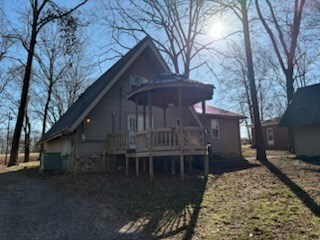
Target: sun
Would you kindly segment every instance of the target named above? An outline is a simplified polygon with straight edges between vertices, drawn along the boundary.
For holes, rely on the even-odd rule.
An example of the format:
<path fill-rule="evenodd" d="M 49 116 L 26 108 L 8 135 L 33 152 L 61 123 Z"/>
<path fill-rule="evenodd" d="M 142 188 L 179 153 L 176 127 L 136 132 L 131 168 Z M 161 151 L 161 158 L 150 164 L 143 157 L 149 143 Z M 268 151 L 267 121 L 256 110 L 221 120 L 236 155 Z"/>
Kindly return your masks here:
<path fill-rule="evenodd" d="M 208 35 L 212 38 L 217 39 L 221 38 L 224 32 L 224 24 L 223 26 L 222 22 L 218 21 L 216 22 L 214 22 L 214 23 L 210 29 L 209 30 Z"/>

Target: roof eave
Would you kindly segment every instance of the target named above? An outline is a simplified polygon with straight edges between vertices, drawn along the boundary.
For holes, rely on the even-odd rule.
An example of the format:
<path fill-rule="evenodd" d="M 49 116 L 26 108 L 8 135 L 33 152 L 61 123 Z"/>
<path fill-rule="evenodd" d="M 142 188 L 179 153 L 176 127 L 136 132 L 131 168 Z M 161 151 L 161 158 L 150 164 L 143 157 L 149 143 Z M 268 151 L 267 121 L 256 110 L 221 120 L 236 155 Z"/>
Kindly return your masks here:
<path fill-rule="evenodd" d="M 249 117 L 243 116 L 230 116 L 226 115 L 214 114 L 205 113 L 205 114 L 197 112 L 197 114 L 201 116 L 202 115 L 204 115 L 208 117 L 215 117 L 222 118 L 237 119 L 246 119 Z"/>
<path fill-rule="evenodd" d="M 61 131 L 60 131 L 56 133 L 55 133 L 47 138 L 43 139 L 44 138 L 40 139 L 39 143 L 41 144 L 49 141 L 50 141 L 59 137 L 62 137 L 72 133 L 69 129 L 65 129 Z"/>

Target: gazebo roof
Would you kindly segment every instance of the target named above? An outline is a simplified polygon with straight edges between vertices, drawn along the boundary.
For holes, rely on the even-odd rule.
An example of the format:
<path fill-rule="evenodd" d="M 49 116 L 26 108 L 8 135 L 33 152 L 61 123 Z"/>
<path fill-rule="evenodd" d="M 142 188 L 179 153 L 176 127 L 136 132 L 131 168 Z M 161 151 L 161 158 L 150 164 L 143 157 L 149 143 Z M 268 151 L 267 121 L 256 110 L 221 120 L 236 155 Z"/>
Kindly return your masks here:
<path fill-rule="evenodd" d="M 151 93 L 151 101 L 153 106 L 163 107 L 167 107 L 169 105 L 178 105 L 178 89 L 181 89 L 182 105 L 191 106 L 196 103 L 205 100 L 212 99 L 213 92 L 214 86 L 210 84 L 188 79 L 185 76 L 171 73 L 163 73 L 158 76 L 147 83 L 141 85 L 132 91 L 128 93 L 127 98 L 130 100 L 135 101 L 137 100 L 138 105 L 148 105 L 148 94 Z"/>

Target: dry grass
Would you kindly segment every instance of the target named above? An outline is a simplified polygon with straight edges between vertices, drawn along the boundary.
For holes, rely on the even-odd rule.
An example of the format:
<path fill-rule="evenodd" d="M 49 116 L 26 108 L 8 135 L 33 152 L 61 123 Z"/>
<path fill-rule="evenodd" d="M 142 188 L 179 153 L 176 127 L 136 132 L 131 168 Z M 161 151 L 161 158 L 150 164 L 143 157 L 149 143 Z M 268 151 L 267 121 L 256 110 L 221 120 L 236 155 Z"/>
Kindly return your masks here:
<path fill-rule="evenodd" d="M 293 158 L 288 153 L 280 151 L 269 152 L 269 162 L 263 165 L 252 158 L 240 164 L 236 164 L 236 168 L 228 168 L 220 162 L 213 165 L 212 172 L 207 181 L 199 174 L 187 174 L 187 180 L 183 183 L 178 178 L 162 174 L 157 174 L 155 183 L 149 183 L 147 174 L 137 180 L 132 174 L 129 178 L 125 177 L 123 172 L 117 172 L 94 174 L 41 176 L 40 179 L 51 185 L 68 196 L 76 199 L 87 206 L 100 224 L 104 224 L 104 221 L 112 222 L 112 232 L 118 234 L 118 239 L 265 239 L 320 239 L 320 189 L 320 162 L 308 162 Z M 244 156 L 252 156 L 253 152 L 249 149 Z"/>
<path fill-rule="evenodd" d="M 255 148 L 251 148 L 251 145 L 247 144 L 248 145 L 242 145 L 242 153 L 244 158 L 255 158 L 256 156 L 256 150 Z M 287 151 L 275 150 L 266 150 L 266 154 L 269 156 L 273 156 L 284 157 L 282 156 L 290 157 L 294 157 L 294 155 Z"/>
<path fill-rule="evenodd" d="M 16 171 L 27 168 L 34 168 L 39 167 L 39 160 L 38 162 L 39 153 L 30 153 L 30 162 L 26 163 L 23 163 L 24 158 L 24 154 L 19 154 L 18 160 L 19 164 L 19 165 L 8 168 L 4 165 L 5 161 L 5 154 L 0 154 L 0 172 L 15 171 Z M 10 155 L 9 154 L 7 160 L 8 161 L 10 157 Z"/>

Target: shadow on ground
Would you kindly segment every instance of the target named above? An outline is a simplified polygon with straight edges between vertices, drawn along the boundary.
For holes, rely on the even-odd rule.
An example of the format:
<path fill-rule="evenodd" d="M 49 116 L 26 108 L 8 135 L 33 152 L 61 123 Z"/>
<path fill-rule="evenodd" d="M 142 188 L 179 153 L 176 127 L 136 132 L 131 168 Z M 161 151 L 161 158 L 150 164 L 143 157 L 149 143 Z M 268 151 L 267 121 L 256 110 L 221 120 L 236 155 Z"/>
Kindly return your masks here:
<path fill-rule="evenodd" d="M 142 172 L 138 180 L 135 176 L 133 167 L 128 179 L 124 177 L 124 172 L 115 172 L 96 174 L 86 174 L 75 176 L 70 175 L 66 176 L 57 177 L 55 181 L 60 188 L 88 202 L 100 204 L 105 208 L 115 209 L 119 214 L 115 219 L 111 216 L 106 220 L 113 222 L 112 232 L 117 233 L 117 239 L 161 239 L 168 238 L 189 240 L 193 238 L 208 180 L 203 177 L 203 169 L 198 169 L 194 168 L 192 174 L 186 170 L 186 178 L 184 182 L 180 181 L 179 173 L 175 176 L 159 171 L 155 171 L 155 181 L 150 184 L 148 174 Z M 260 166 L 256 164 L 251 164 L 244 159 L 234 159 L 230 160 L 224 159 L 223 161 L 215 162 L 211 167 L 210 181 L 211 183 L 218 179 L 221 174 L 250 168 Z"/>
<path fill-rule="evenodd" d="M 269 160 L 264 160 L 260 162 L 265 166 L 283 183 L 288 187 L 289 187 L 292 192 L 303 202 L 306 207 L 308 207 L 315 216 L 320 217 L 320 207 L 314 199 L 302 188 L 288 177 L 288 176 Z"/>
<path fill-rule="evenodd" d="M 98 206 L 95 210 L 98 222 L 101 217 L 107 222 L 112 222 L 111 230 L 116 237 L 107 239 L 160 239 L 176 237 L 178 239 L 192 239 L 199 214 L 203 197 L 205 190 L 207 181 L 201 176 L 192 175 L 187 178 L 185 182 L 181 182 L 179 177 L 175 177 L 157 174 L 154 182 L 150 184 L 148 175 L 144 174 L 138 179 L 133 175 L 126 179 L 123 172 L 111 172 L 113 173 L 95 175 L 91 174 L 80 175 L 74 178 L 71 176 L 62 176 L 57 178 L 55 182 L 65 192 L 67 192 L 86 202 Z M 113 210 L 108 213 L 108 209 Z"/>
<path fill-rule="evenodd" d="M 73 174 L 45 176 L 40 177 L 41 181 L 35 181 L 41 184 L 50 185 L 54 191 L 58 191 L 82 204 L 91 213 L 87 217 L 88 224 L 94 226 L 109 226 L 102 239 L 162 239 L 167 238 L 188 240 L 193 239 L 208 181 L 203 176 L 203 170 L 195 169 L 192 174 L 187 172 L 185 182 L 180 181 L 179 175 L 174 177 L 156 171 L 154 183 L 150 183 L 148 173 L 141 173 L 139 180 L 135 177 L 133 171 L 127 179 L 122 171 L 116 171 L 108 173 L 71 175 Z M 212 159 L 210 169 L 210 183 L 214 182 L 223 174 L 262 166 L 259 162 L 255 163 L 250 162 L 245 159 Z M 308 193 L 294 182 L 282 171 L 270 161 L 261 162 L 296 195 L 315 215 L 319 216 L 319 206 Z M 24 169 L 19 172 L 32 176 L 37 176 L 37 169 Z"/>
<path fill-rule="evenodd" d="M 132 171 L 129 178 L 124 177 L 124 171 L 116 171 L 108 173 L 90 174 L 81 174 L 77 175 L 69 174 L 52 174 L 38 175 L 38 168 L 26 168 L 15 173 L 17 176 L 22 175 L 33 176 L 35 184 L 44 184 L 52 187 L 52 191 L 60 192 L 69 197 L 77 202 L 81 202 L 89 210 L 90 214 L 87 218 L 93 226 L 93 229 L 99 226 L 103 226 L 108 225 L 108 230 L 103 237 L 107 239 L 161 239 L 168 238 L 189 240 L 193 238 L 207 184 L 207 179 L 203 178 L 203 169 L 194 169 L 192 173 L 186 172 L 186 179 L 184 183 L 180 181 L 179 173 L 175 176 L 170 176 L 169 173 L 155 172 L 155 181 L 151 184 L 147 173 L 142 173 L 138 180 Z M 243 159 L 237 160 L 232 159 L 220 162 L 216 162 L 211 166 L 210 183 L 214 182 L 222 173 L 236 171 L 252 167 L 259 166 L 250 163 Z M 42 203 L 47 202 L 43 198 Z M 14 173 L 6 173 L 10 175 Z"/>
<path fill-rule="evenodd" d="M 298 156 L 300 157 L 295 157 L 294 159 L 298 161 L 300 161 L 310 164 L 318 166 L 320 166 L 320 156 L 316 157 Z"/>
<path fill-rule="evenodd" d="M 251 168 L 255 167 L 259 167 L 262 165 L 250 163 L 249 161 L 244 158 L 234 158 L 230 159 L 224 158 L 220 158 L 216 157 L 218 158 L 213 158 L 210 163 L 210 170 L 212 174 L 221 174 L 231 172 L 248 169 Z"/>

